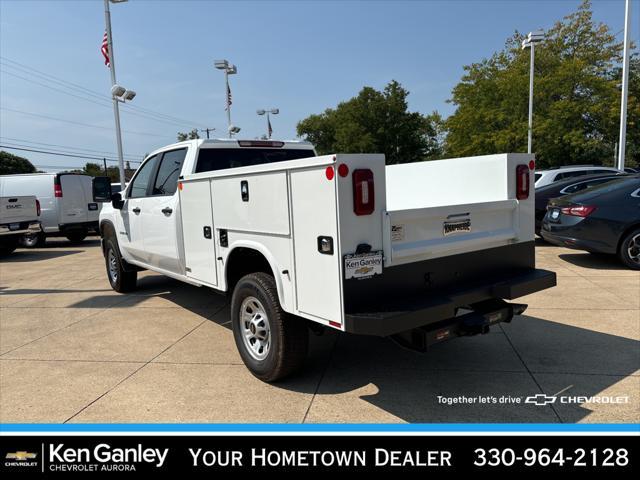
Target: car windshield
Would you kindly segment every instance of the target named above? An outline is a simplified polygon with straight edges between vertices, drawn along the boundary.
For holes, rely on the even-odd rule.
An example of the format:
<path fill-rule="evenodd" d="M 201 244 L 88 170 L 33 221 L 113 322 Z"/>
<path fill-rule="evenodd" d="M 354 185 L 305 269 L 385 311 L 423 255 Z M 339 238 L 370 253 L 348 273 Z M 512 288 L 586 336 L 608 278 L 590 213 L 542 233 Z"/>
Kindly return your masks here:
<path fill-rule="evenodd" d="M 542 176 L 542 174 L 540 173 L 536 173 L 535 176 L 535 181 L 538 181 Z"/>
<path fill-rule="evenodd" d="M 257 165 L 313 157 L 315 156 L 313 150 L 307 149 L 285 149 L 263 148 L 202 148 L 199 153 L 195 173 Z"/>

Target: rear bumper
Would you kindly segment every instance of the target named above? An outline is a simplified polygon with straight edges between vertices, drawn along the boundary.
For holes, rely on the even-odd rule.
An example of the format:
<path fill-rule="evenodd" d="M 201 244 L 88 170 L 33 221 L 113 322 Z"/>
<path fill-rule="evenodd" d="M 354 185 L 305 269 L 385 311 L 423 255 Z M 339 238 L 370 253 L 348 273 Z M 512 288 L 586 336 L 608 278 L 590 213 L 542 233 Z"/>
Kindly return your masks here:
<path fill-rule="evenodd" d="M 381 336 L 387 336 L 454 318 L 457 309 L 472 304 L 492 299 L 513 299 L 539 291 L 556 285 L 556 273 L 540 269 L 532 269 L 527 272 L 513 275 L 472 287 L 461 289 L 454 288 L 421 298 L 414 299 L 409 303 L 405 302 L 406 309 L 359 313 L 349 313 L 345 315 L 345 330 L 350 333 Z"/>
<path fill-rule="evenodd" d="M 544 225 L 540 233 L 541 237 L 546 241 L 552 244 L 568 248 L 588 251 L 592 252 L 614 254 L 616 253 L 616 246 L 603 242 L 591 239 L 589 240 L 578 238 L 572 235 L 570 229 L 566 229 L 560 234 L 556 232 L 550 232 Z"/>
<path fill-rule="evenodd" d="M 41 225 L 39 221 L 32 221 L 30 222 L 19 222 L 19 228 L 12 230 L 9 226 L 13 224 L 6 224 L 0 225 L 0 236 L 4 237 L 7 236 L 21 236 L 27 234 L 36 234 L 41 232 Z"/>

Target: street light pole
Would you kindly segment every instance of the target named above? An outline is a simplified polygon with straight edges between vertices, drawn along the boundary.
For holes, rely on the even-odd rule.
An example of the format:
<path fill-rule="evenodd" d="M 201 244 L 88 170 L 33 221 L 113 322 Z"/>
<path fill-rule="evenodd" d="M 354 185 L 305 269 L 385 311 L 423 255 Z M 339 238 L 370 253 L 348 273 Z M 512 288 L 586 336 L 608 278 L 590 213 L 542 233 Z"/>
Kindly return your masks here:
<path fill-rule="evenodd" d="M 229 94 L 230 90 L 229 81 L 229 68 L 224 69 L 226 89 L 225 93 L 226 101 L 227 124 L 228 128 L 227 127 L 229 138 L 232 138 L 231 125 L 230 98 Z"/>
<path fill-rule="evenodd" d="M 628 90 L 629 64 L 629 60 L 630 40 L 629 36 L 631 13 L 631 4 L 630 0 L 626 0 L 625 11 L 624 49 L 623 54 L 622 91 L 620 121 L 619 150 L 617 163 L 616 167 L 620 170 L 624 170 L 625 162 L 626 128 L 627 112 Z"/>
<path fill-rule="evenodd" d="M 118 100 L 112 95 L 115 123 L 119 172 L 120 181 L 123 188 L 126 184 L 125 169 L 124 165 L 122 141 Z M 111 22 L 109 4 L 109 0 L 104 0 L 105 12 L 105 19 L 107 35 L 109 61 L 109 65 L 111 77 L 112 89 L 116 84 L 115 59 L 112 37 Z"/>
<path fill-rule="evenodd" d="M 541 42 L 544 37 L 544 33 L 540 30 L 529 33 L 526 39 L 522 43 L 522 49 L 530 48 L 530 68 L 529 91 L 529 101 L 528 124 L 528 142 L 527 153 L 532 154 L 532 138 L 533 116 L 533 92 L 534 70 L 535 48 L 535 44 Z"/>
<path fill-rule="evenodd" d="M 232 136 L 240 131 L 240 128 L 236 127 L 231 124 L 231 115 L 230 111 L 231 103 L 230 93 L 229 76 L 237 73 L 237 68 L 234 64 L 230 64 L 228 60 L 224 59 L 225 60 L 215 60 L 214 63 L 215 68 L 219 69 L 224 71 L 225 79 L 225 99 L 227 118 L 227 128 L 230 139 Z"/>
<path fill-rule="evenodd" d="M 267 136 L 270 140 L 272 133 L 272 131 L 270 121 L 270 114 L 275 114 L 273 115 L 279 114 L 279 109 L 277 108 L 267 109 L 260 109 L 256 111 L 257 115 L 261 116 L 266 114 L 267 120 Z"/>
<path fill-rule="evenodd" d="M 530 49 L 530 68 L 529 91 L 529 102 L 528 125 L 528 142 L 527 153 L 532 154 L 532 135 L 533 113 L 533 88 L 534 70 L 535 48 L 534 44 L 531 44 Z"/>

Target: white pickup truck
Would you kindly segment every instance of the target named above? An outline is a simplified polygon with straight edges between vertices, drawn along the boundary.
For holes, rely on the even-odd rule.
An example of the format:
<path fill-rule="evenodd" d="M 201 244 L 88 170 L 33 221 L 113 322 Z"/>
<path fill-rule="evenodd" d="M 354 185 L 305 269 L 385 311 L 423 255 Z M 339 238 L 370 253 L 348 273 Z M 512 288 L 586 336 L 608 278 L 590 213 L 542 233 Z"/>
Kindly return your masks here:
<path fill-rule="evenodd" d="M 533 156 L 525 154 L 504 154 L 386 166 L 383 154 L 343 154 L 316 156 L 312 145 L 305 142 L 221 140 L 193 140 L 164 147 L 149 155 L 123 193 L 111 194 L 108 178 L 94 179 L 94 201 L 109 202 L 100 212 L 100 227 L 109 282 L 118 293 L 135 289 L 137 270 L 149 269 L 191 284 L 231 293 L 231 322 L 236 344 L 247 367 L 258 379 L 276 381 L 300 367 L 306 358 L 309 331 L 327 327 L 350 333 L 391 336 L 407 347 L 423 351 L 432 344 L 459 335 L 486 333 L 492 324 L 510 320 L 527 306 L 503 301 L 555 286 L 555 273 L 535 268 L 534 233 Z"/>
<path fill-rule="evenodd" d="M 25 235 L 35 235 L 41 233 L 41 225 L 39 218 L 41 213 L 40 204 L 35 196 L 2 196 L 4 192 L 4 185 L 0 178 L 0 257 L 6 256 L 12 252 L 18 247 L 20 239 Z"/>

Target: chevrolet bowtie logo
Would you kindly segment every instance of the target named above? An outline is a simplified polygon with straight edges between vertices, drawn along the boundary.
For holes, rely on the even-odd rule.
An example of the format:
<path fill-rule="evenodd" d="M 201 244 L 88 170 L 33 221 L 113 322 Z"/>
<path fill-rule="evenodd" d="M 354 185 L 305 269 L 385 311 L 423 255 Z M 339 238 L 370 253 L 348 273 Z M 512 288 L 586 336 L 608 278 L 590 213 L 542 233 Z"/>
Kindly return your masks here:
<path fill-rule="evenodd" d="M 6 459 L 12 459 L 20 461 L 23 461 L 36 458 L 37 454 L 24 451 L 16 451 L 18 452 L 8 453 L 6 455 Z"/>
<path fill-rule="evenodd" d="M 532 396 L 528 396 L 525 401 L 526 404 L 534 404 L 538 406 L 543 406 L 555 403 L 557 397 L 553 396 L 549 396 L 544 394 L 539 394 Z"/>

